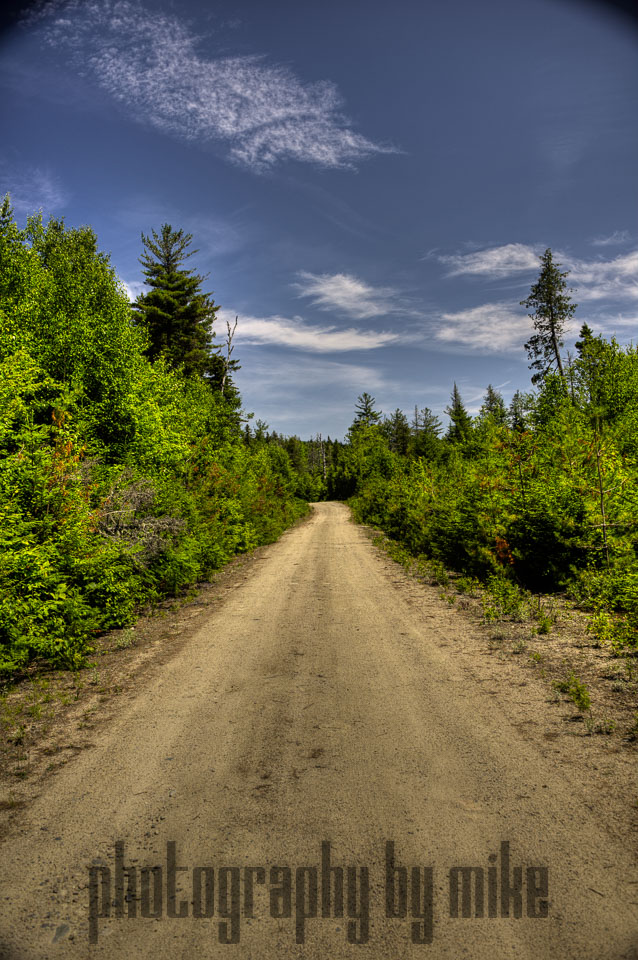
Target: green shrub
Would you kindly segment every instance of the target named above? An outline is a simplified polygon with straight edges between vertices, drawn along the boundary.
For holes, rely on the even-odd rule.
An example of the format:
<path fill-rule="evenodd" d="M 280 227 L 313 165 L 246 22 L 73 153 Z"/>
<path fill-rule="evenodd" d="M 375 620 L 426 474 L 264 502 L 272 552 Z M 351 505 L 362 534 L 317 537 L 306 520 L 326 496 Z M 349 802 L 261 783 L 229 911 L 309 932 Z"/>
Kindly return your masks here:
<path fill-rule="evenodd" d="M 576 677 L 572 671 L 567 679 L 560 681 L 555 681 L 554 686 L 560 692 L 566 693 L 574 703 L 580 712 L 584 712 L 591 708 L 591 701 L 589 692 L 585 684 Z"/>

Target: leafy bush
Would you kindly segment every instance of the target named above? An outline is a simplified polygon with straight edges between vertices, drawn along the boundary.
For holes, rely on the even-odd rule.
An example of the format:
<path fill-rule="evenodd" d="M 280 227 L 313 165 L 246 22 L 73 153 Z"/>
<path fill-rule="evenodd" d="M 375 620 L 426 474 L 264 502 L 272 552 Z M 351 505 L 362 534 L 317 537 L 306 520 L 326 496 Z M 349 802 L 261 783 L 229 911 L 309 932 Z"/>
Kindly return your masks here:
<path fill-rule="evenodd" d="M 513 582 L 502 576 L 489 575 L 485 587 L 485 594 L 482 600 L 485 620 L 490 621 L 507 618 L 516 621 L 523 621 L 529 614 L 529 595 L 523 591 Z"/>

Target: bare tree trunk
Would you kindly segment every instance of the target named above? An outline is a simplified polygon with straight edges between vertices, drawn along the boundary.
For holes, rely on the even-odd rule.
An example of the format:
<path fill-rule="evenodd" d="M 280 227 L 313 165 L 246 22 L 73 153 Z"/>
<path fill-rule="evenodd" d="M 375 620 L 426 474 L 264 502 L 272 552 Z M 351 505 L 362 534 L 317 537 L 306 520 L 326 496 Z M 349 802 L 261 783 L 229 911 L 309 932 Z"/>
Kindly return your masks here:
<path fill-rule="evenodd" d="M 610 557 L 609 544 L 607 536 L 607 530 L 608 526 L 606 518 L 605 503 L 605 493 L 604 489 L 601 465 L 601 449 L 598 434 L 596 434 L 596 453 L 600 509 L 602 522 L 603 542 L 603 546 L 607 569 L 610 567 Z"/>
<path fill-rule="evenodd" d="M 326 476 L 326 462 L 325 451 L 321 433 L 319 433 L 318 438 L 320 446 L 320 450 L 322 461 L 322 466 L 323 478 L 325 482 Z"/>
<path fill-rule="evenodd" d="M 555 329 L 555 325 L 553 309 L 550 312 L 550 320 L 552 344 L 561 380 L 565 383 L 565 376 L 558 345 Z"/>
<path fill-rule="evenodd" d="M 237 326 L 238 320 L 238 316 L 236 316 L 232 329 L 229 320 L 226 321 L 227 328 L 226 347 L 226 360 L 221 383 L 221 391 L 223 396 L 223 394 L 230 364 L 231 356 L 234 348 L 233 341 Z"/>

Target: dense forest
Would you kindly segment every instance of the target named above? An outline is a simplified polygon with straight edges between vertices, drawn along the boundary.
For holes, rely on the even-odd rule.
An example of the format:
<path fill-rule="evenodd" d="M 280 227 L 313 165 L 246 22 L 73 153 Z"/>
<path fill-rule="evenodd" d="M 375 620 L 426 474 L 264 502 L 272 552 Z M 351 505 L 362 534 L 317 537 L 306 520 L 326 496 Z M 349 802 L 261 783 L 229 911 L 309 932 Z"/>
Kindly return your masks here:
<path fill-rule="evenodd" d="M 479 415 L 471 417 L 455 384 L 452 392 L 447 431 L 430 409 L 415 407 L 411 422 L 401 409 L 384 418 L 369 393 L 360 395 L 346 439 L 283 437 L 243 412 L 234 379 L 233 328 L 217 338 L 213 296 L 202 289 L 206 279 L 187 267 L 193 237 L 166 224 L 142 239 L 141 267 L 147 290 L 132 303 L 90 228 L 68 229 L 61 220 L 32 216 L 20 230 L 6 197 L 0 212 L 0 671 L 6 678 L 21 673 L 34 658 L 75 669 L 85 662 L 97 633 L 132 623 L 141 609 L 204 579 L 234 555 L 270 541 L 308 511 L 308 500 L 348 499 L 358 520 L 377 526 L 416 556 L 459 572 L 468 584 L 480 581 L 503 610 L 530 600 L 531 592 L 563 592 L 591 611 L 590 630 L 615 652 L 638 653 L 638 354 L 582 326 L 574 357 L 564 353 L 564 331 L 576 308 L 550 249 L 541 257 L 538 279 L 524 303 L 535 325 L 527 345 L 533 390 L 515 394 L 508 408 L 497 390 L 488 385 Z M 552 627 L 538 602 L 539 630 Z"/>

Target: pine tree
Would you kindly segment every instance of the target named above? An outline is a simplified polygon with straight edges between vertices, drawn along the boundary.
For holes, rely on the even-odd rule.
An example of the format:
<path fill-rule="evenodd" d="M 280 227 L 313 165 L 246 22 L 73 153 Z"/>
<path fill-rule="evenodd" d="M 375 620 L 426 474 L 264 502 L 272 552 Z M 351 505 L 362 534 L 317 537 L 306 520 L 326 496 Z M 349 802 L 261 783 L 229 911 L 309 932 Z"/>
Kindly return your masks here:
<path fill-rule="evenodd" d="M 268 436 L 268 431 L 269 427 L 267 422 L 261 419 L 257 419 L 255 424 L 253 437 L 255 441 L 259 442 L 266 441 Z"/>
<path fill-rule="evenodd" d="M 415 405 L 415 412 L 412 424 L 412 433 L 411 450 L 414 456 L 431 460 L 437 458 L 441 451 L 441 436 L 442 426 L 441 422 L 433 413 L 429 407 L 425 407 L 420 410 Z"/>
<path fill-rule="evenodd" d="M 11 246 L 21 242 L 22 235 L 16 223 L 9 193 L 7 193 L 4 198 L 0 207 L 0 269 L 4 269 L 3 255 L 4 251 L 6 251 L 8 256 Z M 7 272 L 5 272 L 4 280 L 6 285 L 9 276 Z"/>
<path fill-rule="evenodd" d="M 490 420 L 496 425 L 501 426 L 505 425 L 507 421 L 507 411 L 501 394 L 491 385 L 488 385 L 479 416 L 482 422 Z"/>
<path fill-rule="evenodd" d="M 534 311 L 528 315 L 533 319 L 536 332 L 525 344 L 530 361 L 529 368 L 536 371 L 532 377 L 532 383 L 536 384 L 542 381 L 555 365 L 563 384 L 566 380 L 560 353 L 565 322 L 572 316 L 577 305 L 572 302 L 566 292 L 565 278 L 568 273 L 559 271 L 560 264 L 554 263 L 550 247 L 540 259 L 541 263 L 541 272 L 527 299 L 520 303 L 528 309 Z"/>
<path fill-rule="evenodd" d="M 410 440 L 410 427 L 406 416 L 398 407 L 392 415 L 384 420 L 383 425 L 383 431 L 388 440 L 389 447 L 394 452 L 404 455 L 407 453 Z"/>
<path fill-rule="evenodd" d="M 239 412 L 241 405 L 241 397 L 232 375 L 241 368 L 240 364 L 234 359 L 227 360 L 220 352 L 210 353 L 206 374 L 206 378 L 212 389 L 221 393 L 229 409 Z"/>
<path fill-rule="evenodd" d="M 213 382 L 219 375 L 218 355 L 214 349 L 212 327 L 217 309 L 211 294 L 202 292 L 201 285 L 205 278 L 184 267 L 184 262 L 197 251 L 189 249 L 193 236 L 164 223 L 159 234 L 153 229 L 151 238 L 141 233 L 145 251 L 140 258 L 144 273 L 146 284 L 151 287 L 150 291 L 139 296 L 133 306 L 137 321 L 146 328 L 149 340 L 147 354 L 152 361 L 163 356 L 171 367 L 182 369 L 185 375 L 209 376 Z"/>
<path fill-rule="evenodd" d="M 451 405 L 446 408 L 445 413 L 450 417 L 450 424 L 446 436 L 447 439 L 455 443 L 463 443 L 470 439 L 472 428 L 472 420 L 465 407 L 456 383 L 455 382 L 451 396 Z"/>
<path fill-rule="evenodd" d="M 14 219 L 13 210 L 11 205 L 9 192 L 4 197 L 2 204 L 0 207 L 0 235 L 5 235 L 14 224 Z"/>
<path fill-rule="evenodd" d="M 580 339 L 575 344 L 576 350 L 581 358 L 589 345 L 591 345 L 594 339 L 594 335 L 592 330 L 587 323 L 582 323 L 579 335 Z"/>
<path fill-rule="evenodd" d="M 378 424 L 381 418 L 381 413 L 375 409 L 375 399 L 369 393 L 365 392 L 357 398 L 355 409 L 355 418 L 352 427 L 368 426 Z"/>
<path fill-rule="evenodd" d="M 508 422 L 511 429 L 516 432 L 521 433 L 525 431 L 527 427 L 526 412 L 526 405 L 525 398 L 519 389 L 513 395 L 508 412 Z"/>
<path fill-rule="evenodd" d="M 0 206 L 0 297 L 4 300 L 12 289 L 15 281 L 11 279 L 12 272 L 17 278 L 16 272 L 7 269 L 7 264 L 12 258 L 12 250 L 20 239 L 20 232 L 15 221 L 9 195 L 7 192 Z M 3 313 L 0 309 L 0 317 Z"/>

